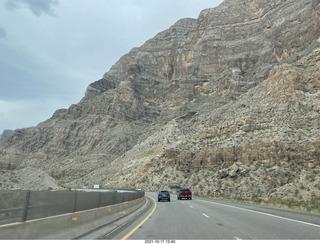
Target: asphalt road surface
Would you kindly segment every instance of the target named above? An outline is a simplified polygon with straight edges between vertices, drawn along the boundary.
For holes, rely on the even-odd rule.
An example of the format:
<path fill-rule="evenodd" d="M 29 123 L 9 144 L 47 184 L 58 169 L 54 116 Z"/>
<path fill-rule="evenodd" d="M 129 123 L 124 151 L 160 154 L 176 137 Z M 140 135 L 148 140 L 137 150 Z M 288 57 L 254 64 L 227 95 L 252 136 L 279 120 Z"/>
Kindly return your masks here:
<path fill-rule="evenodd" d="M 267 240 L 320 240 L 320 215 L 267 207 L 238 203 L 200 198 L 195 197 L 191 200 L 177 200 L 176 195 L 171 195 L 171 202 L 157 202 L 157 193 L 145 193 L 150 202 L 148 209 L 140 216 L 133 221 L 114 232 L 108 239 L 121 240 L 121 239 L 134 240 L 153 240 L 149 243 L 162 243 L 155 240 L 168 240 L 163 243 L 170 243 L 170 240 Z"/>

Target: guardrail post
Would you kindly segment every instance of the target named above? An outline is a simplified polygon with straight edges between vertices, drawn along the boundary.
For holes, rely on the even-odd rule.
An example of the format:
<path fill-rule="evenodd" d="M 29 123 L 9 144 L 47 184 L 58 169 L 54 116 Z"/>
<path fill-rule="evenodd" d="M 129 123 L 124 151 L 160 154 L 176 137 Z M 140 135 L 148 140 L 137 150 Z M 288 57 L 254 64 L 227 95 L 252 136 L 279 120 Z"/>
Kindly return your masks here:
<path fill-rule="evenodd" d="M 75 189 L 74 200 L 73 212 L 76 212 L 77 204 L 77 192 Z"/>
<path fill-rule="evenodd" d="M 116 204 L 116 199 L 117 191 L 115 189 L 113 196 L 113 205 Z"/>
<path fill-rule="evenodd" d="M 22 214 L 22 222 L 26 221 L 27 217 L 28 208 L 29 204 L 30 194 L 30 190 L 28 190 L 27 192 L 26 190 L 26 195 L 25 202 Z"/>
<path fill-rule="evenodd" d="M 98 208 L 100 208 L 101 204 L 101 192 L 99 192 L 98 203 Z"/>

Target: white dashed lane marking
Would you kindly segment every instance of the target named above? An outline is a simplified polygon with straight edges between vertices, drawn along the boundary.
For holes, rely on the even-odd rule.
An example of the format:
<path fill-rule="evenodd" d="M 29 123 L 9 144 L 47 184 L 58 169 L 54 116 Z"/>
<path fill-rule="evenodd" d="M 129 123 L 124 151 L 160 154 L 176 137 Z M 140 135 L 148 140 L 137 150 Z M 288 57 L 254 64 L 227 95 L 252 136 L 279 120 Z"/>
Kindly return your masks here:
<path fill-rule="evenodd" d="M 201 214 L 207 218 L 209 218 L 209 216 L 203 213 Z"/>

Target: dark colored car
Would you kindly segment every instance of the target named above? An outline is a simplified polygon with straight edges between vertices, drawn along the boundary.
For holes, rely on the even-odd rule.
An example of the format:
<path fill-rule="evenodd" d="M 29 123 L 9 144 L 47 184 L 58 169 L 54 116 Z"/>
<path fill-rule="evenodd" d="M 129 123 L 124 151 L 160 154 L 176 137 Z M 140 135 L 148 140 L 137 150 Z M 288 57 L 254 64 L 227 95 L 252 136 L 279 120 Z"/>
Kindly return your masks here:
<path fill-rule="evenodd" d="M 177 199 L 180 200 L 184 198 L 186 199 L 190 199 L 191 201 L 192 197 L 192 193 L 190 189 L 186 188 L 182 189 L 180 189 L 177 193 Z"/>
<path fill-rule="evenodd" d="M 165 200 L 170 201 L 170 195 L 168 191 L 160 191 L 158 194 L 158 202 L 162 201 L 160 200 Z"/>

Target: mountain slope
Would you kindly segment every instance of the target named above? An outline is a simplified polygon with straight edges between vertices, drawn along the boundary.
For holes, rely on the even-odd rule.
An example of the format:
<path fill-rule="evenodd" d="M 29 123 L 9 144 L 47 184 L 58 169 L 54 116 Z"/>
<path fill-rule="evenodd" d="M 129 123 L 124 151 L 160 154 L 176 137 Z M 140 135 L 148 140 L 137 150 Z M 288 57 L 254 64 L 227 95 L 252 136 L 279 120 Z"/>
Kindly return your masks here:
<path fill-rule="evenodd" d="M 13 131 L 11 130 L 4 130 L 2 134 L 0 134 L 0 142 L 4 141 Z"/>
<path fill-rule="evenodd" d="M 318 0 L 298 0 L 277 1 L 255 0 L 227 0 L 215 8 L 203 10 L 197 19 L 181 19 L 168 29 L 158 34 L 140 47 L 133 49 L 125 55 L 99 80 L 89 85 L 84 98 L 77 104 L 55 112 L 51 118 L 35 127 L 16 131 L 0 145 L 0 164 L 5 181 L 0 182 L 3 189 L 33 187 L 15 178 L 15 183 L 10 180 L 13 173 L 18 175 L 26 168 L 36 168 L 50 177 L 50 181 L 66 187 L 100 183 L 111 186 L 126 187 L 138 184 L 148 190 L 156 190 L 174 185 L 190 186 L 196 193 L 209 194 L 216 190 L 228 195 L 275 197 L 288 197 L 308 199 L 320 195 L 319 134 L 320 26 L 320 4 Z"/>

